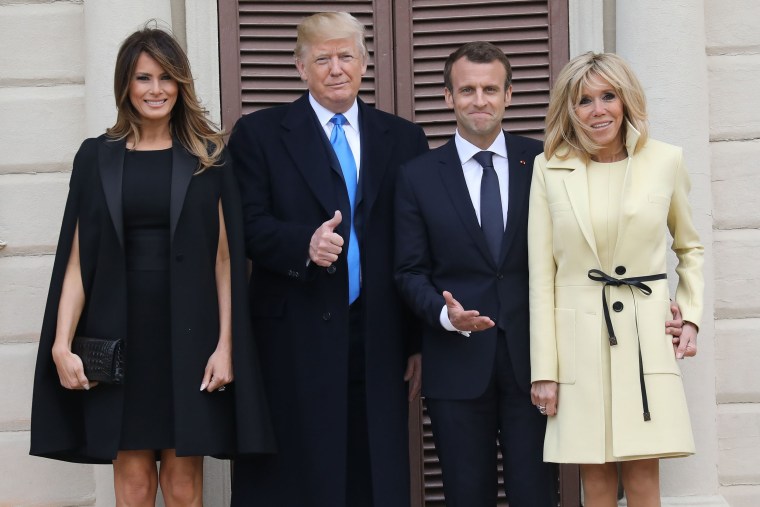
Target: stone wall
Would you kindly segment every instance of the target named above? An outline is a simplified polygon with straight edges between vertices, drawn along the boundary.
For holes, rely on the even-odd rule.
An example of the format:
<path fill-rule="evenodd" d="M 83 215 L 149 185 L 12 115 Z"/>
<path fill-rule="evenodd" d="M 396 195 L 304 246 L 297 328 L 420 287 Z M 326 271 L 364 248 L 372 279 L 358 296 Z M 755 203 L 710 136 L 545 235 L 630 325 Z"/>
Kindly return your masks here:
<path fill-rule="evenodd" d="M 715 343 L 718 459 L 717 470 L 721 494 L 735 507 L 760 506 L 760 370 L 757 365 L 760 354 L 760 266 L 757 257 L 760 253 L 760 205 L 757 197 L 760 192 L 760 99 L 758 95 L 760 76 L 760 36 L 756 22 L 760 8 L 755 0 L 708 0 L 706 4 L 706 52 L 708 61 L 710 112 L 710 149 L 711 153 L 715 266 Z"/>
<path fill-rule="evenodd" d="M 173 28 L 179 40 L 186 45 L 195 74 L 197 91 L 214 118 L 219 118 L 216 1 L 187 0 L 0 0 L 0 205 L 0 408 L 0 505 L 77 506 L 82 505 L 113 506 L 112 467 L 62 463 L 28 456 L 32 382 L 40 327 L 73 157 L 84 138 L 101 134 L 116 119 L 112 85 L 115 53 L 123 38 L 153 17 L 165 28 Z M 227 505 L 229 501 L 229 467 L 223 462 L 208 459 L 206 469 L 206 505 Z M 191 15 L 189 26 L 185 26 L 185 14 Z"/>

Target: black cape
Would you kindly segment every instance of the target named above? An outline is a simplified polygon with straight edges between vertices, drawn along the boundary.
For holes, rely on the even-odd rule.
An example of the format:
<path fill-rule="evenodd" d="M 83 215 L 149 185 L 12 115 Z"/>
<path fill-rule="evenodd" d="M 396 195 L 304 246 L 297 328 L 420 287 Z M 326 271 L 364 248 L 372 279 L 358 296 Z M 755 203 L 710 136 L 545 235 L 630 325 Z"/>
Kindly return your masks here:
<path fill-rule="evenodd" d="M 175 422 L 175 445 L 178 456 L 209 455 L 220 457 L 274 452 L 274 439 L 261 383 L 257 351 L 252 337 L 246 291 L 247 268 L 244 249 L 241 205 L 235 180 L 225 154 L 224 164 L 194 176 L 199 162 L 175 139 L 172 151 L 170 281 L 171 328 L 172 370 Z M 63 280 L 77 223 L 79 227 L 80 262 L 86 303 L 75 333 L 79 335 L 116 339 L 127 338 L 126 278 L 121 185 L 126 142 L 110 140 L 103 136 L 83 142 L 75 158 L 43 322 L 35 372 L 31 425 L 31 454 L 71 462 L 110 463 L 117 455 L 121 432 L 123 390 L 121 386 L 100 384 L 89 391 L 71 391 L 61 387 L 51 353 Z M 218 202 L 221 198 L 231 260 L 233 360 L 235 380 L 224 393 L 199 391 L 206 363 L 218 342 L 219 324 L 215 272 L 219 227 Z"/>

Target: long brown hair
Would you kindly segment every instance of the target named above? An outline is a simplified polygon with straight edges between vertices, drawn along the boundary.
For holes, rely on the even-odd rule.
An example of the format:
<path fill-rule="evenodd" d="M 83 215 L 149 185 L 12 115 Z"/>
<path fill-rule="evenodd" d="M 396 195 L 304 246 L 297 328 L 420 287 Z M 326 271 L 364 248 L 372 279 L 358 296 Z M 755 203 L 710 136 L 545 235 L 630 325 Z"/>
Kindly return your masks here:
<path fill-rule="evenodd" d="M 130 83 L 133 78 L 138 58 L 143 52 L 153 58 L 178 85 L 178 98 L 171 112 L 170 131 L 188 151 L 200 160 L 197 174 L 217 164 L 223 148 L 223 135 L 206 116 L 207 112 L 200 104 L 195 92 L 189 61 L 184 51 L 172 35 L 161 29 L 146 26 L 128 37 L 121 45 L 116 60 L 114 80 L 114 93 L 117 109 L 117 119 L 115 125 L 106 131 L 107 136 L 113 139 L 123 139 L 129 136 L 133 136 L 135 145 L 139 142 L 142 119 L 130 101 L 129 92 Z"/>

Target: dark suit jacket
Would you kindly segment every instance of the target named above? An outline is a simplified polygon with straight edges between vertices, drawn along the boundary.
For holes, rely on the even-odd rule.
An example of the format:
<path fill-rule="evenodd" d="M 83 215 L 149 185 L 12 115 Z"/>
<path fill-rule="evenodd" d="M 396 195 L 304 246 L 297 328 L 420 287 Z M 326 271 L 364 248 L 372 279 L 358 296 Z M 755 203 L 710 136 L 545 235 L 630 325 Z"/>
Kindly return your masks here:
<path fill-rule="evenodd" d="M 238 121 L 231 135 L 229 148 L 235 164 L 243 202 L 248 256 L 252 259 L 251 293 L 254 328 L 259 341 L 268 397 L 271 405 L 279 453 L 272 459 L 236 463 L 233 484 L 233 505 L 344 506 L 346 461 L 348 348 L 348 287 L 345 251 L 329 269 L 307 264 L 309 241 L 315 230 L 341 208 L 345 219 L 336 232 L 348 238 L 348 199 L 339 164 L 305 94 L 294 103 L 249 114 Z M 409 490 L 407 431 L 407 395 L 403 377 L 407 356 L 412 352 L 413 321 L 397 292 L 393 278 L 393 209 L 396 173 L 401 164 L 428 149 L 423 130 L 409 122 L 359 103 L 361 158 L 356 214 L 356 228 L 361 250 L 367 409 L 375 506 L 408 506 Z"/>
<path fill-rule="evenodd" d="M 454 140 L 406 164 L 399 174 L 396 213 L 396 281 L 405 299 L 414 311 L 426 324 L 423 333 L 423 393 L 428 397 L 444 399 L 472 399 L 483 393 L 491 376 L 496 348 L 497 328 L 504 331 L 517 381 L 528 392 L 530 384 L 527 237 L 528 198 L 534 157 L 542 151 L 542 144 L 538 141 L 505 133 L 509 167 L 509 193 L 507 223 L 500 260 L 497 264 L 490 253 L 469 196 Z M 445 330 L 438 319 L 445 303 L 441 292 L 449 290 L 465 309 L 474 309 L 494 320 L 497 326 L 467 337 Z"/>
<path fill-rule="evenodd" d="M 240 201 L 231 168 L 226 164 L 193 176 L 199 162 L 175 140 L 172 153 L 170 282 L 172 365 L 175 419 L 175 442 L 178 455 L 215 455 L 226 456 L 275 450 L 254 345 L 246 312 L 247 300 L 244 281 L 246 266 L 244 254 Z M 123 398 L 122 386 L 101 384 L 86 392 L 62 388 L 50 352 L 55 338 L 59 299 L 75 230 L 79 226 L 80 263 L 86 303 L 77 327 L 77 335 L 127 340 L 127 284 L 122 213 L 122 175 L 126 142 L 101 137 L 84 141 L 75 158 L 40 339 L 35 375 L 31 427 L 31 454 L 74 462 L 109 463 L 115 458 L 120 441 Z M 214 268 L 218 244 L 220 199 L 223 207 L 230 253 L 232 281 L 232 327 L 235 382 L 224 394 L 198 391 L 208 359 L 217 346 L 219 335 L 218 303 Z M 129 367 L 127 363 L 125 382 L 129 382 Z"/>

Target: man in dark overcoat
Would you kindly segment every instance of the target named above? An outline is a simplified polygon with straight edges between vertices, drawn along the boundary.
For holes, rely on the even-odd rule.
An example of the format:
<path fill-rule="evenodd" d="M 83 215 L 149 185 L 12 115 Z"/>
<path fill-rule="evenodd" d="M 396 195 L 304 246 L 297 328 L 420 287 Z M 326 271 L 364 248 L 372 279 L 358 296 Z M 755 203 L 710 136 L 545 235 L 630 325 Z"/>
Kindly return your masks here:
<path fill-rule="evenodd" d="M 232 505 L 338 507 L 405 507 L 410 501 L 408 450 L 408 402 L 419 390 L 420 362 L 412 320 L 395 289 L 393 277 L 393 208 L 396 173 L 401 163 L 428 150 L 423 130 L 407 121 L 367 106 L 357 97 L 368 59 L 362 25 L 347 13 L 319 13 L 300 23 L 295 53 L 297 69 L 309 91 L 293 103 L 252 113 L 239 120 L 228 142 L 243 200 L 247 252 L 252 262 L 251 290 L 252 314 L 278 446 L 278 455 L 235 462 Z"/>

